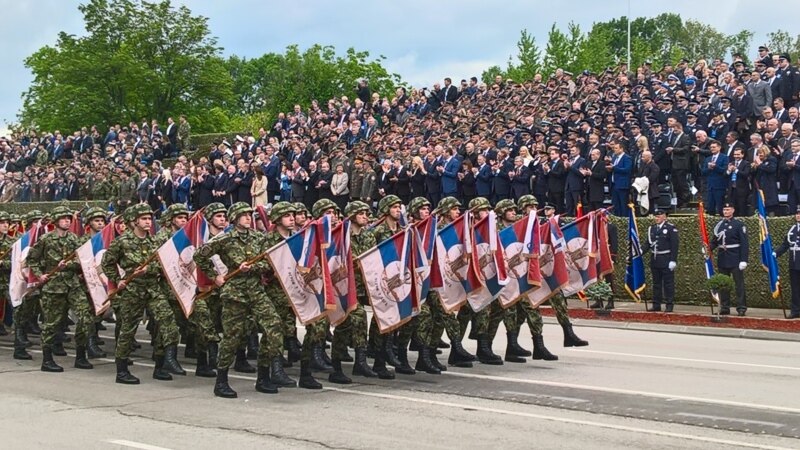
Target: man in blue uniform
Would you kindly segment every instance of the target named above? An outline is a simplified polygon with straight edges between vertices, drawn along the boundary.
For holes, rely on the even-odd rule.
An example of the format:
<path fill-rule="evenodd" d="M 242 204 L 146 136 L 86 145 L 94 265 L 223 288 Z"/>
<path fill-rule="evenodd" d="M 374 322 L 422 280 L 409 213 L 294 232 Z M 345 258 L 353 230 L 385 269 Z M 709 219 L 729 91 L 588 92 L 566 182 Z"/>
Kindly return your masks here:
<path fill-rule="evenodd" d="M 677 265 L 678 249 L 679 240 L 677 227 L 667 221 L 667 212 L 660 208 L 655 214 L 656 223 L 649 227 L 647 237 L 644 248 L 644 252 L 651 252 L 650 266 L 653 279 L 653 295 L 652 306 L 649 311 L 661 311 L 662 299 L 665 304 L 665 312 L 672 312 L 675 292 L 675 284 L 674 271 Z"/>
<path fill-rule="evenodd" d="M 739 316 L 745 316 L 747 308 L 746 303 L 743 272 L 748 264 L 748 241 L 744 224 L 739 220 L 733 217 L 735 209 L 733 203 L 727 202 L 723 204 L 723 218 L 714 227 L 711 243 L 711 251 L 717 250 L 717 264 L 719 272 L 733 277 L 737 299 L 737 311 Z M 725 315 L 730 314 L 730 293 L 726 292 L 720 294 L 721 299 L 720 314 Z"/>
<path fill-rule="evenodd" d="M 788 318 L 793 319 L 800 318 L 800 257 L 798 254 L 800 251 L 800 206 L 796 208 L 795 217 L 796 222 L 789 230 L 782 244 L 776 251 L 776 256 L 779 257 L 788 251 L 790 252 L 789 257 L 789 267 L 791 290 L 791 312 Z"/>

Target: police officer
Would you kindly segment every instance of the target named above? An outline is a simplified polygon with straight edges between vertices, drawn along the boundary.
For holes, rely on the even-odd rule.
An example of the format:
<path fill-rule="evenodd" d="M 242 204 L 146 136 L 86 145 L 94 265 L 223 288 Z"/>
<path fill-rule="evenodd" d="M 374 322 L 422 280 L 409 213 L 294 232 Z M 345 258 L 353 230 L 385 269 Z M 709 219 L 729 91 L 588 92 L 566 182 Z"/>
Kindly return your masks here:
<path fill-rule="evenodd" d="M 660 312 L 662 300 L 666 303 L 665 312 L 672 312 L 675 291 L 674 272 L 677 265 L 678 247 L 679 240 L 677 227 L 667 221 L 667 212 L 663 209 L 658 209 L 655 213 L 656 223 L 650 226 L 644 248 L 644 253 L 651 251 L 650 267 L 653 279 L 653 296 L 652 307 L 648 311 Z"/>
<path fill-rule="evenodd" d="M 746 303 L 743 271 L 747 268 L 749 254 L 746 228 L 741 221 L 733 217 L 735 210 L 733 203 L 725 202 L 723 206 L 723 219 L 716 224 L 713 230 L 714 235 L 710 244 L 712 251 L 717 249 L 717 262 L 719 273 L 732 276 L 735 283 L 737 302 L 737 311 L 739 316 L 745 316 L 747 308 Z M 720 315 L 730 315 L 730 293 L 724 291 L 721 295 Z"/>
<path fill-rule="evenodd" d="M 800 205 L 794 214 L 796 222 L 789 230 L 784 241 L 775 253 L 778 258 L 788 251 L 790 252 L 789 261 L 789 268 L 791 288 L 791 312 L 788 318 L 793 319 L 800 318 L 800 257 L 797 252 L 800 252 Z"/>

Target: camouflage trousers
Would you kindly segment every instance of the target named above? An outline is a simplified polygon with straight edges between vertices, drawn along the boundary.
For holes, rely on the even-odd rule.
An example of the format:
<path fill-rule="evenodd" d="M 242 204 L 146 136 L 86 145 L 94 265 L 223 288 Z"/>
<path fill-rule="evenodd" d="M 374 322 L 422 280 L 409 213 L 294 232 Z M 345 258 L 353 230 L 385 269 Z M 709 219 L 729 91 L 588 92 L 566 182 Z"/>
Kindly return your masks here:
<path fill-rule="evenodd" d="M 366 312 L 360 302 L 356 307 L 348 316 L 344 321 L 335 327 L 333 335 L 331 354 L 331 359 L 340 361 L 346 356 L 348 344 L 354 348 L 365 348 L 367 344 L 367 321 Z"/>
<path fill-rule="evenodd" d="M 191 326 L 191 331 L 195 336 L 197 345 L 199 349 L 203 350 L 207 349 L 209 343 L 219 342 L 220 340 L 214 318 L 212 316 L 212 308 L 210 304 L 214 304 L 214 307 L 219 304 L 219 296 L 213 294 L 208 297 L 199 300 L 195 300 L 192 313 L 189 317 L 189 322 Z"/>
<path fill-rule="evenodd" d="M 476 313 L 472 308 L 469 303 L 465 303 L 460 309 L 457 316 L 461 334 L 465 333 L 468 324 L 473 321 L 474 331 L 477 335 L 487 335 L 489 316 L 489 311 L 491 305 Z"/>
<path fill-rule="evenodd" d="M 417 330 L 417 335 L 422 343 L 430 347 L 437 346 L 441 337 L 443 332 L 447 332 L 448 338 L 452 341 L 456 340 L 461 341 L 462 332 L 459 325 L 459 322 L 455 314 L 445 312 L 438 293 L 431 291 L 417 318 L 418 323 Z"/>
<path fill-rule="evenodd" d="M 88 337 L 94 333 L 94 322 L 91 315 L 88 301 L 79 285 L 71 286 L 66 292 L 42 292 L 40 301 L 44 318 L 41 337 L 42 347 L 52 349 L 55 335 L 66 320 L 70 309 L 72 310 L 75 317 L 75 340 L 76 346 L 85 347 L 88 342 Z"/>
<path fill-rule="evenodd" d="M 156 330 L 154 342 L 156 356 L 163 356 L 165 347 L 178 344 L 180 336 L 174 313 L 163 293 L 162 289 L 158 287 L 154 288 L 143 283 L 139 282 L 133 285 L 129 285 L 113 300 L 119 332 L 117 338 L 115 357 L 121 359 L 128 358 L 132 352 L 136 333 L 139 324 L 146 308 L 156 321 Z"/>
<path fill-rule="evenodd" d="M 507 310 L 502 307 L 499 300 L 494 300 L 486 310 L 488 310 L 486 325 L 486 335 L 490 342 L 493 340 L 496 335 L 499 325 L 503 320 L 506 315 Z M 508 309 L 513 309 L 513 305 L 512 307 Z"/>
<path fill-rule="evenodd" d="M 507 310 L 503 321 L 507 331 L 519 333 L 522 324 L 527 321 L 532 335 L 541 335 L 543 330 L 543 321 L 539 308 L 533 308 L 528 301 L 523 300 Z M 570 323 L 566 301 L 562 295 L 557 295 L 552 297 L 548 300 L 553 309 L 559 324 L 564 325 Z"/>
<path fill-rule="evenodd" d="M 269 289 L 267 293 L 272 301 L 280 320 L 282 332 L 285 337 L 296 336 L 296 316 L 286 295 L 282 289 Z"/>
<path fill-rule="evenodd" d="M 37 307 L 40 301 L 40 291 L 36 290 L 35 292 L 32 292 L 27 295 L 21 304 L 13 309 L 13 321 L 15 330 L 23 328 L 27 324 L 32 323 L 35 318 Z"/>
<path fill-rule="evenodd" d="M 267 367 L 272 359 L 280 356 L 281 352 L 283 336 L 281 331 L 280 320 L 273 303 L 263 289 L 257 287 L 225 285 L 221 293 L 223 337 L 220 343 L 218 363 L 218 368 L 228 368 L 233 362 L 237 350 L 245 339 L 248 332 L 248 317 L 252 316 L 255 326 L 262 331 L 258 355 L 258 366 Z"/>
<path fill-rule="evenodd" d="M 323 317 L 315 322 L 306 326 L 306 331 L 302 345 L 302 353 L 301 360 L 306 361 L 310 361 L 312 354 L 313 348 L 317 346 L 324 346 L 328 329 L 330 328 L 330 323 L 327 317 Z"/>

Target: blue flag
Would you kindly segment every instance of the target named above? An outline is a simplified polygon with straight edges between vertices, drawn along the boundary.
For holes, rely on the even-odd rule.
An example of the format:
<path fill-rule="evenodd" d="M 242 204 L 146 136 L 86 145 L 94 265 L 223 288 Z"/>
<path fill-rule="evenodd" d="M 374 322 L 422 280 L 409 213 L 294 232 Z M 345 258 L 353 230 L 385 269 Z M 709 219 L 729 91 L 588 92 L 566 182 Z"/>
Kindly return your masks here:
<path fill-rule="evenodd" d="M 640 294 L 645 288 L 645 278 L 644 263 L 634 212 L 632 205 L 628 210 L 629 219 L 628 234 L 629 250 L 625 278 L 625 284 L 626 290 L 636 302 L 640 302 L 641 298 Z"/>
<path fill-rule="evenodd" d="M 757 198 L 757 208 L 760 228 L 761 248 L 761 261 L 764 268 L 767 272 L 770 289 L 773 298 L 778 298 L 780 294 L 779 276 L 777 260 L 773 252 L 772 242 L 767 226 L 763 192 L 759 188 Z"/>

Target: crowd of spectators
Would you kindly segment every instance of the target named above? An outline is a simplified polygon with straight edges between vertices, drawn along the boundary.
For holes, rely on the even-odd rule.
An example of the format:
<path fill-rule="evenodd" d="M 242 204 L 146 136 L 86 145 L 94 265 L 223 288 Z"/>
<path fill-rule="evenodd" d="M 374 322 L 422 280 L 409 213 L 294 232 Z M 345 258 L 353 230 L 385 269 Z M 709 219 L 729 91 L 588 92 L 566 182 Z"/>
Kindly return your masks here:
<path fill-rule="evenodd" d="M 1 200 L 108 199 L 122 209 L 132 202 L 147 201 L 155 211 L 177 201 L 196 209 L 216 200 L 228 205 L 241 200 L 256 205 L 288 200 L 312 205 L 318 198 L 330 198 L 342 207 L 353 198 L 373 204 L 391 193 L 406 201 L 420 195 L 435 204 L 444 196 L 455 196 L 466 202 L 479 195 L 493 202 L 533 193 L 541 204 L 552 203 L 559 213 L 575 214 L 578 203 L 591 210 L 612 204 L 614 214 L 626 215 L 628 200 L 635 202 L 641 215 L 657 206 L 687 207 L 692 201 L 705 200 L 709 214 L 720 214 L 723 201 L 735 203 L 737 215 L 752 214 L 756 189 L 762 189 L 769 214 L 785 214 L 778 197 L 784 193 L 789 211 L 794 212 L 800 200 L 800 115 L 797 110 L 800 75 L 788 56 L 762 47 L 751 68 L 737 55 L 731 61 L 686 61 L 654 69 L 649 61 L 632 72 L 623 64 L 600 73 L 557 71 L 547 78 L 537 75 L 531 80 L 509 80 L 498 76 L 487 85 L 474 78 L 455 84 L 449 80 L 420 89 L 398 88 L 391 98 L 371 92 L 367 80 L 359 81 L 353 92 L 322 103 L 312 99 L 310 106 L 279 114 L 274 123 L 253 133 L 215 141 L 207 155 L 191 161 L 181 156 L 171 170 L 161 166 L 162 156 L 188 148 L 188 124 L 182 118 L 174 139 L 161 136 L 155 123 L 113 128 L 103 139 L 94 126 L 64 139 L 58 134 L 13 136 L 0 142 L 2 187 L 16 182 L 16 190 L 3 187 Z M 71 154 L 70 164 L 58 165 Z"/>

